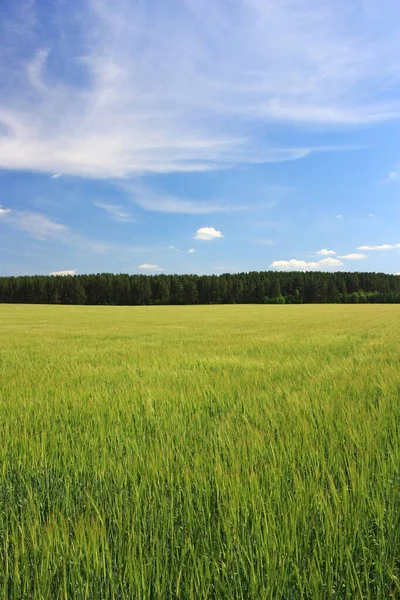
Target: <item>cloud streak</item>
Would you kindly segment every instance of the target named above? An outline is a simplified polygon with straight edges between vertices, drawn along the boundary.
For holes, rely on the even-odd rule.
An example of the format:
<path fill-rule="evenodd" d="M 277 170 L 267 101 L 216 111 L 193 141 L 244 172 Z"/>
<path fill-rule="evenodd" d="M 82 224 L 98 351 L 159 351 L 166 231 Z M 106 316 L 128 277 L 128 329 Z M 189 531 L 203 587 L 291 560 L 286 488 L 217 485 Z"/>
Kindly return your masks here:
<path fill-rule="evenodd" d="M 93 205 L 105 211 L 112 216 L 113 220 L 117 222 L 125 223 L 130 222 L 134 222 L 134 218 L 120 206 L 94 201 Z"/>
<path fill-rule="evenodd" d="M 0 65 L 0 75 L 5 85 L 0 108 L 0 167 L 101 178 L 122 178 L 140 174 L 205 171 L 243 164 L 301 159 L 316 151 L 336 150 L 333 146 L 279 147 L 268 136 L 268 124 L 310 124 L 325 128 L 361 126 L 400 118 L 398 55 L 400 51 L 400 40 L 395 26 L 400 16 L 398 3 L 379 4 L 376 18 L 370 18 L 363 2 L 333 3 L 328 0 L 236 0 L 228 5 L 226 0 L 205 1 L 179 0 L 166 4 L 160 0 L 149 3 L 122 1 L 112 5 L 104 0 L 83 1 L 79 9 L 55 2 L 48 6 L 48 19 L 58 25 L 59 43 L 47 38 L 31 3 L 29 14 L 15 11 L 14 22 L 0 25 L 0 36 L 7 42 L 8 56 Z M 6 29 L 19 33 L 11 39 Z M 378 0 L 372 0 L 367 4 L 378 7 Z M 376 95 L 377 88 L 385 91 Z"/>
<path fill-rule="evenodd" d="M 359 253 L 349 253 L 351 254 L 343 255 L 339 256 L 340 259 L 349 260 L 357 260 L 366 259 L 367 257 L 367 255 Z"/>
<path fill-rule="evenodd" d="M 366 245 L 357 247 L 357 250 L 362 250 L 367 251 L 365 250 L 374 251 L 389 250 L 400 249 L 400 243 L 397 243 L 393 244 L 372 245 Z"/>
<path fill-rule="evenodd" d="M 34 238 L 42 241 L 47 240 L 66 241 L 72 232 L 68 227 L 51 219 L 45 215 L 36 212 L 5 209 L 0 208 L 0 222 L 2 221 L 13 228 L 29 234 Z"/>
<path fill-rule="evenodd" d="M 231 204 L 218 201 L 204 201 L 187 199 L 172 195 L 153 191 L 146 187 L 142 186 L 129 186 L 123 185 L 122 188 L 131 193 L 132 201 L 139 207 L 152 212 L 170 213 L 193 214 L 197 215 L 248 210 L 252 207 L 249 206 Z"/>
<path fill-rule="evenodd" d="M 76 270 L 71 269 L 69 270 L 63 270 L 50 272 L 49 275 L 54 276 L 69 276 L 76 275 Z"/>
<path fill-rule="evenodd" d="M 146 263 L 139 265 L 138 269 L 144 270 L 160 272 L 165 270 L 164 268 L 160 267 L 156 264 L 151 264 Z"/>
<path fill-rule="evenodd" d="M 239 204 L 229 201 L 218 199 L 203 200 L 186 198 L 151 189 L 143 184 L 135 183 L 120 183 L 119 186 L 123 191 L 129 195 L 133 203 L 145 210 L 153 212 L 189 214 L 200 215 L 206 214 L 238 212 L 247 211 L 257 209 L 265 209 L 272 208 L 277 204 L 274 200 L 257 203 Z"/>
<path fill-rule="evenodd" d="M 57 242 L 85 252 L 92 252 L 98 254 L 106 254 L 110 252 L 124 254 L 150 250 L 146 247 L 136 246 L 126 246 L 113 242 L 104 242 L 89 238 L 75 231 L 69 227 L 50 218 L 46 215 L 41 213 L 30 211 L 5 209 L 0 207 L 0 223 L 3 223 L 9 227 L 27 234 L 37 240 L 44 242 Z"/>
<path fill-rule="evenodd" d="M 306 271 L 326 269 L 340 267 L 344 266 L 344 263 L 337 259 L 330 258 L 326 258 L 319 261 L 307 261 L 295 259 L 287 260 L 276 260 L 271 263 L 270 267 L 281 270 L 291 270 Z"/>

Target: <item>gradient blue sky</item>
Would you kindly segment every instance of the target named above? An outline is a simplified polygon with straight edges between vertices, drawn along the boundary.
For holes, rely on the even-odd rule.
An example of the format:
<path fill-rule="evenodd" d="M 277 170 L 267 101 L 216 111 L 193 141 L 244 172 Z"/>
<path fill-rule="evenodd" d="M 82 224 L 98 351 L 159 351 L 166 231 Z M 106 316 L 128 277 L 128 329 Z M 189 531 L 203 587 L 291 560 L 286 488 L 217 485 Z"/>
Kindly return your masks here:
<path fill-rule="evenodd" d="M 275 269 L 400 271 L 400 2 L 393 0 L 85 0 L 2 0 L 0 4 L 0 275 L 70 272 L 211 273 Z"/>

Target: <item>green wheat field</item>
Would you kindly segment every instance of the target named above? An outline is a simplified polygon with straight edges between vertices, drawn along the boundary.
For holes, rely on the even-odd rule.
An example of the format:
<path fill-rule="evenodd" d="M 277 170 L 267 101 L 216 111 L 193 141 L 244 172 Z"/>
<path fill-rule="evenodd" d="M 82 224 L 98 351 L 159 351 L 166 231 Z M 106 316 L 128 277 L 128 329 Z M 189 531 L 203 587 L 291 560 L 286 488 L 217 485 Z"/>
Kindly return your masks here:
<path fill-rule="evenodd" d="M 0 598 L 18 600 L 124 599 L 129 600 L 206 599 L 227 600 L 372 599 L 400 598 L 400 305 L 88 307 L 1 305 L 0 310 Z"/>

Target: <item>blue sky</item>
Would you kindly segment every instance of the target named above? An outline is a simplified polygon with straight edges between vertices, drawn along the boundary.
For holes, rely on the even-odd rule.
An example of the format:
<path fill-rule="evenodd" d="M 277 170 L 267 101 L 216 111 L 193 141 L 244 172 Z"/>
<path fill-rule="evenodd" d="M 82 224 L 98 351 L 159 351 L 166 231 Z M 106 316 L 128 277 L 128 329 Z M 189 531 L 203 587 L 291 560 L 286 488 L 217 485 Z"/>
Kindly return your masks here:
<path fill-rule="evenodd" d="M 1 0 L 0 11 L 0 275 L 70 272 L 214 273 L 256 270 L 361 270 L 400 273 L 400 3 L 387 0 L 171 0 Z"/>

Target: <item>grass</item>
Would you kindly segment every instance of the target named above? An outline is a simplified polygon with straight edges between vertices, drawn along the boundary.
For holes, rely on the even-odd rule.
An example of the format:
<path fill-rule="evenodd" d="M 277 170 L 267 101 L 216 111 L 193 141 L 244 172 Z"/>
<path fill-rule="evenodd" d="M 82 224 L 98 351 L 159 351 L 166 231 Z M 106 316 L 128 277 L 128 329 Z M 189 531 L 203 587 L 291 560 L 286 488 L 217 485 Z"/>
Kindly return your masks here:
<path fill-rule="evenodd" d="M 400 599 L 400 305 L 143 307 L 76 307 L 4 305 L 0 307 L 0 598 L 17 600 L 126 599 L 244 599 Z"/>

